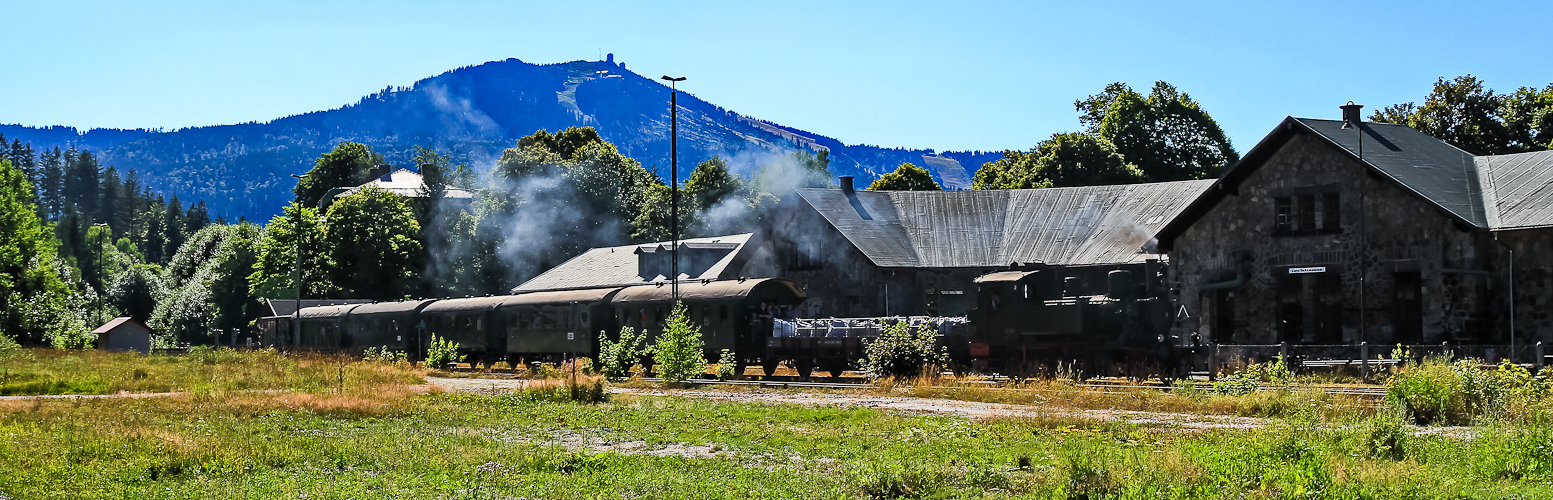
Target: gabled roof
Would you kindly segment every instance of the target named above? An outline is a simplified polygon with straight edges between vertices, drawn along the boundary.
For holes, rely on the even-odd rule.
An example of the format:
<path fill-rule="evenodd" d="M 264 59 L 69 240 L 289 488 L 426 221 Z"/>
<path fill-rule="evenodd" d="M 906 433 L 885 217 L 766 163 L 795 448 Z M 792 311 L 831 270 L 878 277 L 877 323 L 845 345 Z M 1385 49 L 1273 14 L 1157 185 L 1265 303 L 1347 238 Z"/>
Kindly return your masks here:
<path fill-rule="evenodd" d="M 644 284 L 668 278 L 651 270 L 644 272 L 641 267 L 643 253 L 652 254 L 669 249 L 670 241 L 613 247 L 593 248 L 553 268 L 514 288 L 512 293 L 549 290 L 612 287 Z M 691 249 L 712 254 L 716 257 L 704 270 L 686 270 L 682 264 L 681 273 L 689 276 L 681 279 L 723 279 L 738 276 L 724 276 L 738 271 L 735 261 L 740 259 L 752 237 L 752 233 L 679 240 L 682 249 Z M 642 275 L 651 272 L 651 277 Z"/>
<path fill-rule="evenodd" d="M 1553 151 L 1538 152 L 1476 157 L 1476 164 L 1480 183 L 1483 187 L 1485 210 L 1490 227 L 1496 230 L 1528 229 L 1553 226 Z"/>
<path fill-rule="evenodd" d="M 838 189 L 800 189 L 800 196 L 877 266 L 927 268 L 996 267 L 1018 262 L 1058 265 L 1092 265 L 1138 262 L 1156 256 L 1142 250 L 1157 230 L 1214 182 L 1209 180 L 1139 184 L 1038 189 L 969 191 L 857 191 L 849 195 Z"/>
<path fill-rule="evenodd" d="M 1488 227 L 1473 155 L 1440 140 L 1404 125 L 1361 123 L 1359 128 L 1342 129 L 1343 121 L 1300 118 L 1290 118 L 1328 142 L 1341 147 L 1359 159 L 1360 129 L 1364 131 L 1362 142 L 1362 161 L 1376 170 L 1470 225 L 1481 228 Z"/>
<path fill-rule="evenodd" d="M 1473 156 L 1449 144 L 1405 126 L 1366 122 L 1357 127 L 1343 128 L 1344 121 L 1287 117 L 1284 121 L 1234 164 L 1202 195 L 1157 233 L 1161 249 L 1169 251 L 1174 239 L 1227 195 L 1238 192 L 1240 183 L 1269 160 L 1285 143 L 1299 134 L 1308 134 L 1344 151 L 1371 171 L 1443 210 L 1461 223 L 1469 226 L 1487 228 L 1487 219 L 1482 208 L 1483 192 L 1478 183 Z"/>
<path fill-rule="evenodd" d="M 1213 187 L 1158 233 L 1161 249 L 1169 249 L 1172 241 L 1227 194 L 1238 192 L 1240 182 L 1261 166 L 1289 140 L 1299 133 L 1307 133 L 1345 151 L 1371 171 L 1439 208 L 1463 225 L 1495 231 L 1553 226 L 1553 151 L 1491 156 L 1474 156 L 1445 142 L 1406 126 L 1365 122 L 1356 127 L 1344 128 L 1344 121 L 1288 117 L 1221 177 Z"/>
<path fill-rule="evenodd" d="M 154 332 L 154 330 L 144 323 L 131 317 L 118 317 L 93 330 L 91 333 L 99 335 L 108 333 L 126 324 L 136 325 L 149 332 Z"/>
<path fill-rule="evenodd" d="M 399 168 L 391 173 L 356 187 L 346 189 L 338 196 L 346 196 L 372 185 L 403 197 L 411 198 L 422 197 L 426 195 L 426 186 L 421 174 L 403 168 Z M 472 193 L 463 189 L 447 186 L 444 190 L 443 197 L 449 199 L 473 199 Z"/>

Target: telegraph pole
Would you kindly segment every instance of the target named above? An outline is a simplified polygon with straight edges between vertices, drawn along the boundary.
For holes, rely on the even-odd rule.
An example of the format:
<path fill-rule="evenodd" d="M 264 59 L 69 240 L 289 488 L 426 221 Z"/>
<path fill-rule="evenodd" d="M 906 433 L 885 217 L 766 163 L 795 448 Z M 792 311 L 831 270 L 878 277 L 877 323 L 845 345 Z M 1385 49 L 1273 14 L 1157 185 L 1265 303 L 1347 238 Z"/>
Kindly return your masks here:
<path fill-rule="evenodd" d="M 671 82 L 671 244 L 671 292 L 673 299 L 673 303 L 677 306 L 679 302 L 678 283 L 678 240 L 679 236 L 678 219 L 677 150 L 677 88 L 675 83 L 686 80 L 686 77 L 670 77 L 666 75 L 660 78 Z"/>

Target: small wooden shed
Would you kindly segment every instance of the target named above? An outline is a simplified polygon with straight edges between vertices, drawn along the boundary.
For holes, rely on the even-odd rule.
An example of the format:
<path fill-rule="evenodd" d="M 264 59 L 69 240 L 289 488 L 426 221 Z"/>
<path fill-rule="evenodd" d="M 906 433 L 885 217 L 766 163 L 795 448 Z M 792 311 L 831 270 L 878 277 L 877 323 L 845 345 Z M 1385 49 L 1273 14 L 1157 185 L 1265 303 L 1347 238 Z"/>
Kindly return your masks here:
<path fill-rule="evenodd" d="M 149 354 L 152 343 L 151 338 L 153 330 L 143 322 L 129 317 L 120 317 L 114 319 L 91 332 L 98 336 L 97 344 L 98 348 L 110 351 L 134 351 L 144 354 Z"/>

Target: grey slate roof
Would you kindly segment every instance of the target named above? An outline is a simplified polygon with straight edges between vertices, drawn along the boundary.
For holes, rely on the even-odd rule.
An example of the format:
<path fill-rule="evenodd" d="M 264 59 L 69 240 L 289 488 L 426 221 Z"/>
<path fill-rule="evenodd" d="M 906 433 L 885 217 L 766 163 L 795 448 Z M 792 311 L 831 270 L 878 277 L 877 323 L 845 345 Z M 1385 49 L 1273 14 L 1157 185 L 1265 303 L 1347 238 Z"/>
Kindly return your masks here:
<path fill-rule="evenodd" d="M 643 284 L 668 278 L 660 275 L 642 276 L 639 267 L 638 248 L 654 249 L 667 246 L 669 242 L 659 242 L 591 249 L 555 267 L 514 288 L 512 293 L 549 290 L 608 287 Z M 731 277 L 723 274 L 738 272 L 733 263 L 746 248 L 753 233 L 679 240 L 684 247 L 706 246 L 723 247 L 722 243 L 733 243 L 733 247 L 727 249 L 727 253 L 708 268 L 689 279 L 721 279 Z"/>
<path fill-rule="evenodd" d="M 1212 188 L 1157 234 L 1162 248 L 1169 249 L 1173 240 L 1228 193 L 1237 191 L 1242 180 L 1264 163 L 1288 140 L 1301 131 L 1309 132 L 1363 160 L 1370 168 L 1471 226 L 1492 231 L 1553 227 L 1553 151 L 1487 156 L 1474 156 L 1445 142 L 1406 126 L 1365 122 L 1358 128 L 1342 128 L 1344 121 L 1288 117 L 1221 177 Z M 1360 129 L 1363 133 L 1361 155 Z"/>
<path fill-rule="evenodd" d="M 1363 160 L 1381 172 L 1464 221 L 1481 228 L 1489 227 L 1483 204 L 1483 190 L 1480 186 L 1473 155 L 1433 137 L 1403 125 L 1363 123 Z M 1356 128 L 1342 129 L 1344 121 L 1292 118 L 1328 141 L 1359 157 L 1360 133 Z"/>
<path fill-rule="evenodd" d="M 1476 164 L 1480 183 L 1484 188 L 1484 204 L 1489 227 L 1498 230 L 1524 229 L 1553 226 L 1553 151 L 1538 152 L 1476 157 Z"/>
<path fill-rule="evenodd" d="M 1207 180 L 1141 184 L 1017 190 L 961 191 L 857 191 L 850 197 L 838 189 L 800 189 L 799 195 L 877 266 L 926 268 L 995 267 L 1015 263 L 1039 262 L 1054 265 L 1092 265 L 1138 262 L 1156 255 L 1142 251 L 1155 232 L 1215 181 Z"/>

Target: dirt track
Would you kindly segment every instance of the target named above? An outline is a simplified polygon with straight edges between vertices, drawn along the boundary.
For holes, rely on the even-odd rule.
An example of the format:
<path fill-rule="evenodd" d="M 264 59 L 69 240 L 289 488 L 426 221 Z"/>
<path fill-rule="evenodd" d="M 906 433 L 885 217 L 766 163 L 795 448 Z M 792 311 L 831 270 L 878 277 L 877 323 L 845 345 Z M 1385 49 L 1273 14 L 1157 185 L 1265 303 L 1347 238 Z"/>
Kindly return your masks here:
<path fill-rule="evenodd" d="M 711 400 L 781 404 L 863 407 L 912 413 L 955 415 L 973 419 L 1000 417 L 1051 417 L 1106 421 L 1119 420 L 1142 425 L 1196 429 L 1245 429 L 1260 428 L 1268 423 L 1267 419 L 1245 417 L 1113 410 L 1086 410 L 940 399 L 846 393 L 802 392 L 763 390 L 649 389 L 617 388 L 610 388 L 612 393 L 654 396 L 691 397 Z M 492 394 L 508 392 L 523 385 L 524 380 L 428 378 L 428 383 L 438 385 L 450 391 Z"/>

